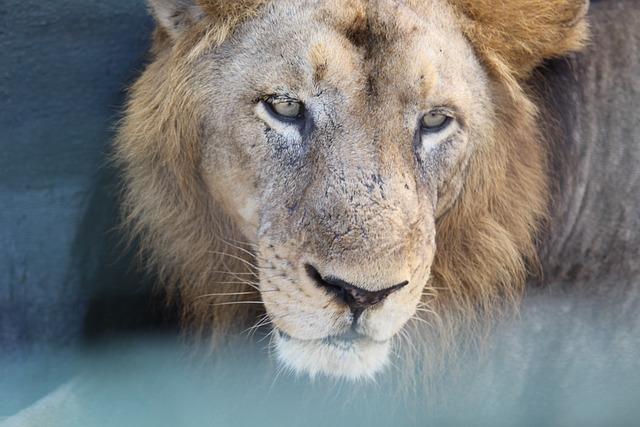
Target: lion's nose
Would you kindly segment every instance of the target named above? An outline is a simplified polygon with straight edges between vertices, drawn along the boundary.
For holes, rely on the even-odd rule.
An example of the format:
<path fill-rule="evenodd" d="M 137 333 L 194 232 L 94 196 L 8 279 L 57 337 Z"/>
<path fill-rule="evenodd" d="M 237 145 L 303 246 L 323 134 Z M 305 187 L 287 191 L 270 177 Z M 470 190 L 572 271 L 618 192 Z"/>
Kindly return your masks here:
<path fill-rule="evenodd" d="M 357 316 L 365 309 L 369 307 L 380 303 L 386 299 L 389 295 L 407 285 L 409 281 L 405 281 L 384 289 L 376 291 L 372 291 L 361 288 L 336 277 L 330 276 L 325 277 L 321 276 L 317 269 L 308 263 L 305 267 L 308 275 L 317 285 L 336 297 L 350 307 L 351 311 Z"/>

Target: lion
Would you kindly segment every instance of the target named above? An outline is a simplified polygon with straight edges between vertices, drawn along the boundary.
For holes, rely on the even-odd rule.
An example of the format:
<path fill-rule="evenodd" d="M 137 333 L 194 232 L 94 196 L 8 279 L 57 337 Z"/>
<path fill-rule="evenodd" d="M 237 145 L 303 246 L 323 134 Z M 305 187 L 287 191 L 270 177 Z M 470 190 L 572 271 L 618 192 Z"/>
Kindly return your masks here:
<path fill-rule="evenodd" d="M 587 37 L 587 0 L 259 0 L 150 0 L 150 9 L 157 22 L 150 63 L 133 86 L 115 144 L 115 158 L 123 179 L 122 211 L 129 236 L 139 240 L 145 262 L 182 306 L 185 329 L 219 340 L 234 331 L 268 327 L 278 359 L 294 372 L 350 379 L 373 378 L 388 365 L 393 347 L 423 349 L 411 354 L 424 356 L 483 334 L 483 325 L 520 300 L 526 279 L 538 266 L 536 240 L 547 213 L 549 198 L 548 146 L 537 122 L 538 108 L 527 81 L 544 59 L 560 57 L 581 49 Z"/>

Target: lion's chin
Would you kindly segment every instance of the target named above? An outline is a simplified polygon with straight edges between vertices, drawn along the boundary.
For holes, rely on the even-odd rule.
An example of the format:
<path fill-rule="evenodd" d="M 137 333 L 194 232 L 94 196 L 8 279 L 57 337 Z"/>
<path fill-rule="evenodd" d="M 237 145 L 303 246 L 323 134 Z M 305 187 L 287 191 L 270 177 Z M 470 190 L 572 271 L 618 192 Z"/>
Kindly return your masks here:
<path fill-rule="evenodd" d="M 364 338 L 351 341 L 325 339 L 321 340 L 302 340 L 296 339 L 276 330 L 275 335 L 275 341 L 278 358 L 285 365 L 298 374 L 305 374 L 313 378 L 319 375 L 352 380 L 365 379 L 371 379 L 387 365 L 389 359 L 390 347 L 390 341 L 379 342 Z"/>

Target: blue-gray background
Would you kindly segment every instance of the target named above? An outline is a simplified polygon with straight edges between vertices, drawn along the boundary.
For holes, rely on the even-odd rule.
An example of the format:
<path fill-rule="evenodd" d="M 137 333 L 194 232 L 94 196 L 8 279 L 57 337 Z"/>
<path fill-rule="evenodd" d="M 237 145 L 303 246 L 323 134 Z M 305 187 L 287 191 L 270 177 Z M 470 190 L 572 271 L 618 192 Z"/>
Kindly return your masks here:
<path fill-rule="evenodd" d="M 370 400 L 357 400 L 347 385 L 328 386 L 329 393 L 348 400 L 323 397 L 323 384 L 309 385 L 305 380 L 289 382 L 285 373 L 276 382 L 284 386 L 273 388 L 272 365 L 261 348 L 244 348 L 243 357 L 232 357 L 227 365 L 211 369 L 211 378 L 189 370 L 172 334 L 175 321 L 173 310 L 165 310 L 149 288 L 153 279 L 138 273 L 130 253 L 120 245 L 116 225 L 117 181 L 105 158 L 126 90 L 142 69 L 153 25 L 142 0 L 0 0 L 0 420 L 42 397 L 76 374 L 85 404 L 104 425 L 123 425 L 123 417 L 158 411 L 155 425 L 187 425 L 180 412 L 200 412 L 191 418 L 192 425 L 202 425 L 202 417 L 218 420 L 217 425 L 228 425 L 235 413 L 247 424 L 273 416 L 274 425 L 288 419 L 292 425 L 356 424 L 366 419 L 370 425 L 386 425 L 393 416 L 397 425 L 421 425 L 424 414 L 380 385 Z M 640 342 L 638 318 L 626 315 L 638 312 L 638 300 L 613 307 L 604 305 L 612 298 L 600 291 L 602 283 L 583 282 L 579 288 L 595 290 L 574 296 L 575 283 L 557 283 L 549 292 L 531 292 L 520 321 L 503 327 L 480 374 L 449 393 L 454 397 L 462 390 L 468 393 L 463 405 L 451 405 L 436 425 L 478 423 L 483 419 L 489 425 L 614 425 L 632 425 L 640 413 L 630 402 L 638 401 L 638 353 Z M 129 339 L 78 355 L 73 345 L 100 342 L 124 332 L 146 333 L 170 330 L 163 341 Z M 549 66 L 549 73 L 566 74 L 581 67 L 560 62 Z M 557 77 L 554 83 L 578 93 L 573 77 Z M 115 407 L 120 421 L 106 421 Z M 626 91 L 632 99 L 640 90 L 635 85 Z M 626 323 L 620 329 L 618 314 L 625 312 Z M 606 1 L 600 1 L 596 12 L 603 12 Z M 604 40 L 596 37 L 591 52 Z M 624 280 L 616 280 L 617 289 L 624 288 Z M 615 25 L 601 32 L 608 37 Z M 243 410 L 254 404 L 255 412 Z M 418 399 L 433 401 L 432 395 Z M 129 425 L 146 425 L 141 420 Z"/>
<path fill-rule="evenodd" d="M 1 0 L 0 5 L 0 142 L 0 343 L 3 349 L 45 343 L 70 343 L 83 335 L 89 303 L 98 304 L 93 311 L 115 309 L 124 301 L 112 301 L 117 296 L 132 301 L 138 294 L 140 280 L 128 266 L 126 256 L 121 257 L 116 233 L 110 232 L 115 226 L 114 197 L 118 189 L 105 157 L 126 88 L 140 71 L 148 47 L 152 24 L 143 1 L 115 0 L 105 2 L 85 0 L 41 1 Z"/>
<path fill-rule="evenodd" d="M 65 0 L 49 1 L 0 0 L 0 357 L 27 360 L 45 349 L 67 346 L 122 330 L 143 330 L 163 322 L 149 291 L 148 280 L 138 273 L 115 232 L 117 183 L 106 156 L 127 88 L 143 67 L 153 25 L 143 1 L 119 0 Z M 14 382 L 32 381 L 36 388 L 35 395 L 12 394 L 9 402 L 0 400 L 0 406 L 16 408 L 48 390 L 58 378 L 65 378 L 65 369 L 36 366 L 31 370 L 8 370 L 7 365 L 0 363 L 0 384 L 10 379 Z M 45 373 L 53 378 L 48 382 L 44 380 Z"/>

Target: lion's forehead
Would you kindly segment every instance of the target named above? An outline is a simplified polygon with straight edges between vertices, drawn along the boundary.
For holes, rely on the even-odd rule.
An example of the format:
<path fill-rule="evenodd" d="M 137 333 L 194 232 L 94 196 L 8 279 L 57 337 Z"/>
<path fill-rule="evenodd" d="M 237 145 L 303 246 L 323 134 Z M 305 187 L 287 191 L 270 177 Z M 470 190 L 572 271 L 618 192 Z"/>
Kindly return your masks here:
<path fill-rule="evenodd" d="M 237 62 L 243 64 L 242 74 L 258 75 L 262 90 L 276 92 L 283 85 L 290 85 L 287 89 L 304 91 L 320 82 L 343 91 L 359 104 L 379 102 L 381 97 L 386 102 L 415 102 L 419 100 L 446 103 L 458 98 L 470 105 L 481 96 L 483 70 L 471 47 L 460 30 L 456 17 L 448 3 L 440 0 L 398 2 L 390 0 L 362 1 L 309 0 L 300 2 L 272 2 L 261 17 L 243 29 L 238 39 L 242 40 Z M 251 62 L 256 66 L 245 66 Z"/>
<path fill-rule="evenodd" d="M 326 44 L 325 52 L 331 52 L 331 56 L 337 56 L 347 51 L 350 55 L 369 62 L 375 62 L 377 66 L 403 60 L 406 71 L 424 73 L 429 71 L 424 59 L 430 57 L 432 62 L 451 62 L 451 52 L 470 51 L 449 4 L 440 0 L 423 0 L 419 2 L 400 2 L 392 0 L 367 1 L 363 0 L 340 1 L 332 0 L 321 0 L 317 6 L 298 9 L 289 6 L 284 2 L 279 3 L 279 8 L 271 12 L 276 27 L 289 29 L 284 31 L 282 39 L 285 45 L 292 46 L 299 42 L 298 49 L 307 50 L 319 44 Z M 273 39 L 273 26 L 268 26 L 269 35 Z M 447 61 L 444 61 L 444 49 L 448 54 Z M 320 58 L 311 56 L 317 62 Z"/>

